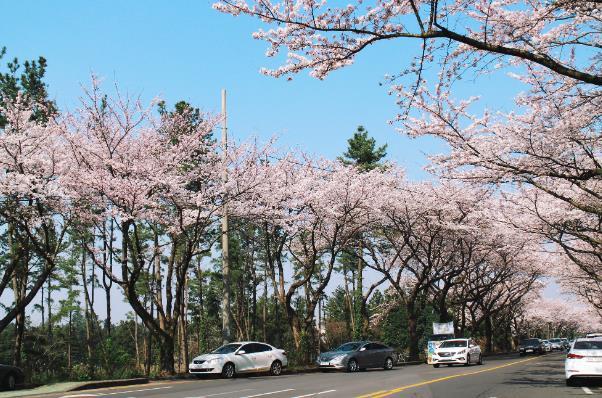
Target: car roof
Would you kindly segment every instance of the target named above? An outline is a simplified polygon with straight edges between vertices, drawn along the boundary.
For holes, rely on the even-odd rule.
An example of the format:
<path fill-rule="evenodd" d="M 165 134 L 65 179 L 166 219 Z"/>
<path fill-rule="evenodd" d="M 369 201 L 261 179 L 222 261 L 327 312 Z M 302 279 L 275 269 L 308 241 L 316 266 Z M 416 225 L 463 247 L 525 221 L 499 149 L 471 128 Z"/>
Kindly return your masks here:
<path fill-rule="evenodd" d="M 257 341 L 234 341 L 236 342 L 231 342 L 226 344 L 247 344 L 256 343 L 260 344 L 269 345 L 271 346 L 271 344 L 263 342 Z"/>
<path fill-rule="evenodd" d="M 578 338 L 574 341 L 598 341 L 602 340 L 602 336 L 598 337 L 592 337 Z"/>

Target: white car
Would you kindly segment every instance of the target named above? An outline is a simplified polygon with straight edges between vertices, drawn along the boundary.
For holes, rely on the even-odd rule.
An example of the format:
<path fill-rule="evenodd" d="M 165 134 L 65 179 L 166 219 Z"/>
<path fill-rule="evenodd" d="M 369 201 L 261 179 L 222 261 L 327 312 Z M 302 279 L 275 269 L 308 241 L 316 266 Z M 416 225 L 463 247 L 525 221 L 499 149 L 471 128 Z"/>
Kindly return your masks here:
<path fill-rule="evenodd" d="M 586 339 L 587 338 L 602 337 L 602 333 L 590 333 L 586 335 Z"/>
<path fill-rule="evenodd" d="M 567 386 L 574 386 L 576 378 L 602 378 L 602 337 L 594 338 L 579 338 L 574 342 L 567 355 L 565 362 L 565 377 Z"/>
<path fill-rule="evenodd" d="M 189 365 L 189 373 L 199 376 L 202 374 L 220 374 L 225 378 L 232 378 L 238 373 L 268 372 L 272 375 L 280 375 L 282 371 L 288 364 L 287 355 L 285 351 L 274 347 L 268 344 L 259 342 L 237 342 L 224 345 L 210 353 L 195 357 Z"/>
<path fill-rule="evenodd" d="M 451 339 L 443 342 L 440 345 L 433 354 L 432 359 L 433 367 L 437 368 L 443 364 L 450 366 L 454 364 L 461 364 L 467 366 L 471 364 L 475 364 L 482 365 L 483 363 L 481 348 L 471 339 Z"/>

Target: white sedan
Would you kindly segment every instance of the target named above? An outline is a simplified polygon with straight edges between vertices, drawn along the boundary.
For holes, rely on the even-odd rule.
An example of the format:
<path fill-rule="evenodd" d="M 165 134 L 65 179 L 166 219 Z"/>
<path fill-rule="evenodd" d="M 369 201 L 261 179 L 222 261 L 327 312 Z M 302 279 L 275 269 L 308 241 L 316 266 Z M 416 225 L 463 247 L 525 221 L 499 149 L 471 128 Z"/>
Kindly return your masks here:
<path fill-rule="evenodd" d="M 573 344 L 567 355 L 565 363 L 565 368 L 566 386 L 572 386 L 575 384 L 575 380 L 579 378 L 602 378 L 602 337 L 596 337 L 594 338 L 578 338 Z"/>
<path fill-rule="evenodd" d="M 189 365 L 189 373 L 197 375 L 206 374 L 220 374 L 226 378 L 232 378 L 238 373 L 268 372 L 272 375 L 280 375 L 282 371 L 288 364 L 287 355 L 285 351 L 274 347 L 266 343 L 254 342 L 237 342 L 235 343 L 227 344 L 213 351 L 213 352 L 195 357 Z"/>
<path fill-rule="evenodd" d="M 483 364 L 481 348 L 471 339 L 453 339 L 442 342 L 433 354 L 432 359 L 433 366 L 436 368 L 443 364 L 450 366 L 454 364 L 461 364 L 467 366 L 471 364 Z"/>

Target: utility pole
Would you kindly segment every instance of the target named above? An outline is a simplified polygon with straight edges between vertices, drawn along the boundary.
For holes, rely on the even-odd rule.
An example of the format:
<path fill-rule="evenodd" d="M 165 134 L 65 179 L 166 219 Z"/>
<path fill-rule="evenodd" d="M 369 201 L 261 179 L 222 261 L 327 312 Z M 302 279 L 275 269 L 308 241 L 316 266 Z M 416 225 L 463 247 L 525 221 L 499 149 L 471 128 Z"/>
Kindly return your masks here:
<path fill-rule="evenodd" d="M 230 300 L 230 276 L 229 253 L 228 224 L 228 217 L 227 204 L 223 203 L 221 226 L 222 232 L 222 272 L 224 288 L 224 293 L 222 301 L 222 333 L 223 343 L 226 344 L 231 341 L 231 323 Z M 225 184 L 228 178 L 227 171 L 227 121 L 226 98 L 226 91 L 224 88 L 221 93 L 222 107 L 222 150 L 223 160 L 222 179 Z"/>

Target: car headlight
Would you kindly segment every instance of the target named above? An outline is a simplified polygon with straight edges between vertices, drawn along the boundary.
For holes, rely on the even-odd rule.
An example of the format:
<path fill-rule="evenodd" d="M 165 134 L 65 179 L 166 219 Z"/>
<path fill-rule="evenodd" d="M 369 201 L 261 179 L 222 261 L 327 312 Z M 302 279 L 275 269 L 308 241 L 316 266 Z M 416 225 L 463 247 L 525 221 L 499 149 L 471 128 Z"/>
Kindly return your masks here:
<path fill-rule="evenodd" d="M 466 353 L 466 349 L 462 350 L 461 350 L 456 353 L 456 355 L 461 354 L 462 354 Z"/>
<path fill-rule="evenodd" d="M 339 363 L 343 362 L 343 361 L 346 356 L 347 355 L 340 355 L 335 357 L 330 361 L 332 362 Z"/>

